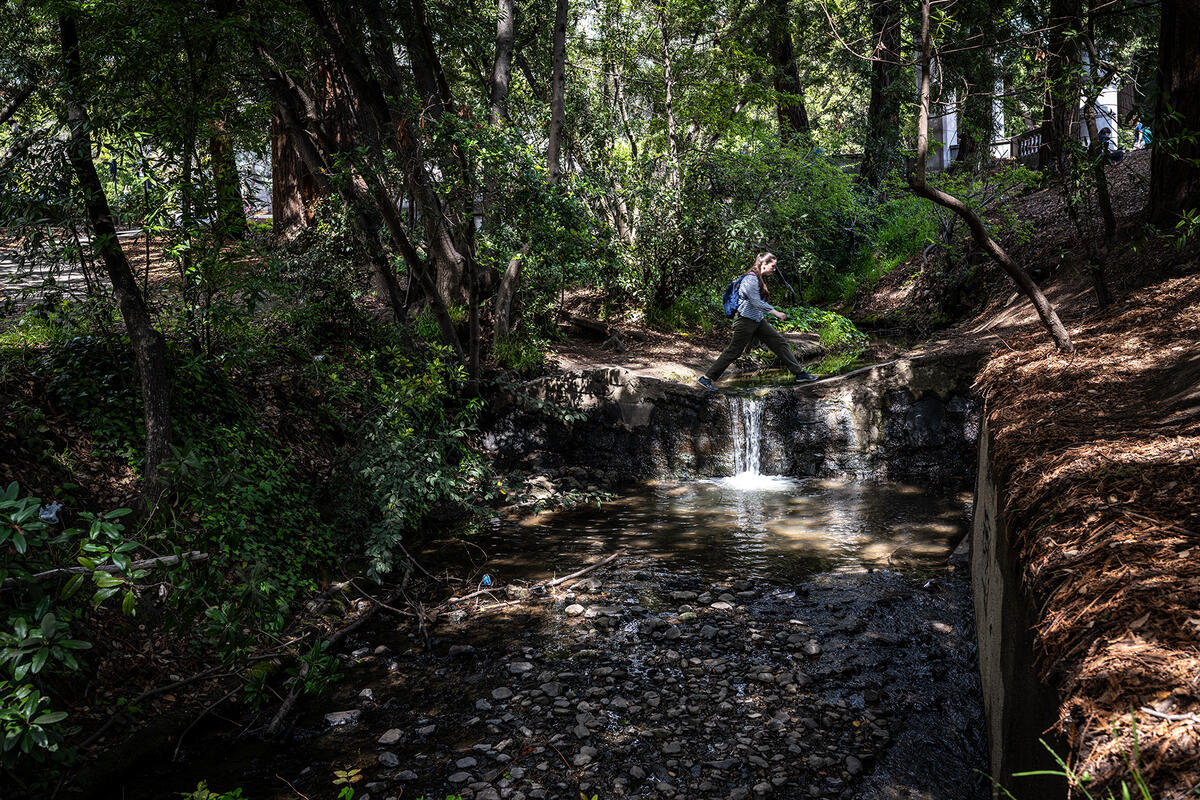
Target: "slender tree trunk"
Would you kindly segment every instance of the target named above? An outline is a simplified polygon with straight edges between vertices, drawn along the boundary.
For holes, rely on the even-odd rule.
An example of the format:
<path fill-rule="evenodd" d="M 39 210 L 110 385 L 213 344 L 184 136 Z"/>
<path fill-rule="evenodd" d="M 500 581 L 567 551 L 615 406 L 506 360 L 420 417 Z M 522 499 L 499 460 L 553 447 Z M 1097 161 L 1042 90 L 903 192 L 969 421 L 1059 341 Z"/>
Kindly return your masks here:
<path fill-rule="evenodd" d="M 6 102 L 0 109 L 0 125 L 6 123 L 20 108 L 23 104 L 33 93 L 36 88 L 36 84 L 31 82 L 21 89 Z"/>
<path fill-rule="evenodd" d="M 1200 129 L 1200 32 L 1200 4 L 1192 0 L 1162 0 L 1158 84 L 1152 144 L 1152 160 L 1148 212 L 1151 221 L 1161 226 L 1174 226 L 1183 211 L 1200 207 L 1200 138 L 1195 135 Z"/>
<path fill-rule="evenodd" d="M 773 12 L 770 26 L 771 48 L 775 71 L 774 86 L 776 93 L 776 107 L 780 139 L 786 141 L 809 133 L 810 125 L 803 95 L 803 88 L 796 63 L 789 13 L 788 0 L 773 0 Z"/>
<path fill-rule="evenodd" d="M 969 80 L 961 106 L 961 123 L 958 130 L 959 147 L 956 160 L 975 173 L 979 171 L 991 160 L 991 142 L 994 137 L 996 125 L 993 94 L 996 80 L 996 67 L 991 47 L 982 47 L 966 54 L 966 68 Z"/>
<path fill-rule="evenodd" d="M 638 157 L 638 149 L 637 142 L 632 133 L 626 101 L 622 88 L 620 66 L 614 68 L 613 82 L 614 90 L 614 98 L 622 124 L 622 128 L 630 147 L 631 162 L 636 162 Z"/>
<path fill-rule="evenodd" d="M 215 231 L 218 241 L 230 238 L 241 240 L 245 237 L 248 227 L 244 198 L 242 193 L 233 144 L 224 119 L 216 119 L 211 122 L 209 139 L 211 165 L 216 196 L 216 220 Z"/>
<path fill-rule="evenodd" d="M 79 38 L 75 21 L 67 12 L 59 15 L 64 70 L 63 75 L 69 126 L 68 157 L 82 189 L 94 243 L 105 265 L 138 365 L 144 409 L 146 444 L 143 487 L 148 501 L 156 500 L 162 488 L 161 464 L 169 457 L 171 444 L 170 383 L 164 338 L 153 326 L 150 312 L 139 289 L 133 271 L 117 238 L 111 212 L 92 158 L 88 116 L 84 102 Z"/>
<path fill-rule="evenodd" d="M 674 81 L 672 56 L 669 33 L 665 11 L 660 11 L 660 25 L 663 65 L 663 75 L 665 95 L 665 113 L 667 129 L 667 152 L 674 159 L 678 153 L 678 145 L 674 107 Z"/>
<path fill-rule="evenodd" d="M 898 0 L 871 0 L 872 31 L 875 39 L 871 72 L 870 95 L 867 116 L 867 130 L 859 176 L 870 186 L 877 187 L 889 171 L 899 163 L 898 151 L 900 143 L 900 94 L 894 84 L 899 71 L 897 66 L 900 56 L 901 13 Z"/>
<path fill-rule="evenodd" d="M 568 0 L 557 0 L 555 22 L 553 36 L 553 66 L 550 101 L 551 111 L 551 118 L 548 136 L 547 157 L 547 169 L 548 179 L 551 184 L 556 184 L 559 180 L 561 168 L 561 145 L 562 131 L 565 121 L 565 84 L 566 36 L 568 21 Z"/>
<path fill-rule="evenodd" d="M 511 73 L 511 67 L 516 18 L 516 0 L 498 0 L 498 15 L 495 57 L 491 81 L 491 121 L 493 125 L 508 119 L 508 109 L 507 105 Z"/>
<path fill-rule="evenodd" d="M 917 142 L 917 151 L 908 176 L 909 186 L 914 193 L 956 213 L 968 226 L 976 243 L 986 251 L 1017 284 L 1020 289 L 1032 302 L 1042 323 L 1059 349 L 1071 353 L 1074 349 L 1069 335 L 1049 301 L 1029 276 L 987 232 L 982 220 L 960 199 L 927 185 L 926 166 L 929 144 L 930 76 L 929 72 L 931 51 L 930 30 L 930 0 L 921 0 L 921 53 L 920 57 L 921 81 L 919 92 Z"/>
<path fill-rule="evenodd" d="M 1070 140 L 1078 138 L 1080 119 L 1080 84 L 1078 75 L 1080 63 L 1079 22 L 1082 17 L 1081 0 L 1051 0 L 1048 24 L 1050 28 L 1047 58 L 1047 104 L 1043 129 L 1044 166 L 1064 176 L 1069 168 Z"/>

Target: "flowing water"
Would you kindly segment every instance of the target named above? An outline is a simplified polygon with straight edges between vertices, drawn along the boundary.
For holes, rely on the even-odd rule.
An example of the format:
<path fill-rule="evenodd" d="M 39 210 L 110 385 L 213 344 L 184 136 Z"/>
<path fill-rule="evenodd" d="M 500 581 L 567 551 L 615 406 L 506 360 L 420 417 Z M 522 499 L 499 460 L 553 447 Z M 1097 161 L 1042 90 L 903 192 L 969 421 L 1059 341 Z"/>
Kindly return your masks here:
<path fill-rule="evenodd" d="M 331 696 L 304 706 L 288 743 L 241 741 L 230 751 L 227 735 L 194 736 L 179 765 L 158 765 L 127 786 L 129 800 L 193 788 L 198 779 L 245 787 L 252 797 L 295 797 L 282 778 L 310 797 L 329 796 L 332 768 L 360 768 L 371 799 L 456 796 L 484 798 L 667 797 L 699 799 L 737 797 L 964 800 L 986 797 L 984 747 L 968 582 L 944 565 L 968 525 L 970 495 L 938 493 L 915 486 L 761 475 L 759 458 L 763 405 L 756 397 L 731 397 L 736 475 L 706 481 L 650 483 L 601 506 L 500 520 L 480 534 L 431 541 L 421 558 L 427 566 L 491 580 L 497 593 L 438 617 L 424 638 L 386 618 L 352 636 L 339 656 L 348 675 Z M 504 590 L 568 573 L 619 550 L 625 556 L 585 581 L 516 601 L 506 600 Z M 329 727 L 324 714 L 354 709 L 361 715 L 352 726 Z M 376 741 L 392 729 L 400 733 L 385 746 Z"/>

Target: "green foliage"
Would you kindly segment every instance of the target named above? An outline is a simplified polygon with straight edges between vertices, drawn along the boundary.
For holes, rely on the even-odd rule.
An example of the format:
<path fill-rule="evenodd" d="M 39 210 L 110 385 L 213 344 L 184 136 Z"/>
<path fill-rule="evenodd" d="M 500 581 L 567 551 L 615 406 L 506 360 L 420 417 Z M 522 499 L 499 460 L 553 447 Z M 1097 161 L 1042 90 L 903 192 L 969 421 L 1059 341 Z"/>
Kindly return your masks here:
<path fill-rule="evenodd" d="M 642 210 L 641 228 L 632 259 L 637 266 L 640 295 L 653 307 L 666 310 L 689 291 L 699 287 L 713 288 L 750 265 L 756 252 L 768 250 L 779 256 L 779 275 L 798 289 L 804 280 L 804 296 L 819 300 L 830 296 L 829 283 L 852 267 L 861 242 L 869 229 L 870 216 L 850 177 L 815 150 L 786 146 L 767 140 L 748 143 L 735 150 L 688 154 L 681 162 L 681 177 L 676 184 L 647 177 L 640 203 Z"/>
<path fill-rule="evenodd" d="M 723 314 L 720 304 L 720 293 L 711 291 L 708 286 L 701 289 L 691 289 L 684 295 L 675 299 L 668 307 L 662 308 L 652 305 L 647 308 L 645 314 L 646 324 L 657 329 L 667 331 L 692 331 L 699 330 L 709 334 L 714 328 L 715 321 Z"/>
<path fill-rule="evenodd" d="M 478 401 L 460 402 L 456 388 L 466 379 L 462 366 L 452 364 L 442 353 L 420 363 L 394 347 L 374 353 L 374 368 L 390 378 L 378 382 L 374 389 L 375 410 L 357 431 L 362 444 L 350 465 L 360 490 L 353 502 L 366 512 L 358 514 L 367 532 L 364 550 L 371 576 L 380 576 L 392 570 L 402 537 L 416 526 L 436 504 L 444 502 L 472 505 L 479 496 L 492 497 L 494 482 L 486 481 L 487 467 L 469 443 L 480 406 Z"/>
<path fill-rule="evenodd" d="M 545 365 L 545 358 L 549 345 L 549 341 L 533 332 L 532 326 L 522 324 L 507 337 L 494 345 L 491 351 L 491 357 L 499 367 L 522 377 L 528 377 L 537 373 Z"/>
<path fill-rule="evenodd" d="M 241 788 L 235 788 L 228 792 L 219 793 L 209 790 L 206 782 L 202 781 L 197 784 L 197 788 L 193 792 L 180 794 L 183 800 L 246 800 Z"/>
<path fill-rule="evenodd" d="M 121 609 L 127 614 L 135 613 L 135 584 L 146 572 L 132 569 L 131 553 L 138 545 L 125 539 L 118 519 L 130 512 L 124 508 L 99 515 L 84 511 L 78 515 L 86 527 L 55 530 L 56 523 L 43 519 L 41 499 L 21 495 L 15 481 L 0 494 L 0 582 L 5 582 L 5 605 L 0 615 L 0 766 L 11 767 L 24 755 L 40 762 L 59 750 L 66 712 L 52 710 L 53 676 L 81 672 L 82 666 L 75 654 L 91 647 L 91 643 L 74 637 L 71 629 L 87 615 L 87 609 L 122 593 Z M 85 604 L 80 591 L 87 582 L 96 588 Z M 54 518 L 52 508 L 46 507 L 46 518 Z M 83 567 L 74 573 L 68 567 Z"/>
<path fill-rule="evenodd" d="M 809 307 L 800 306 L 781 309 L 788 315 L 787 319 L 776 324 L 782 331 L 813 332 L 818 334 L 821 344 L 830 351 L 841 353 L 852 352 L 856 355 L 864 349 L 867 343 L 867 338 L 850 320 L 835 312 Z"/>

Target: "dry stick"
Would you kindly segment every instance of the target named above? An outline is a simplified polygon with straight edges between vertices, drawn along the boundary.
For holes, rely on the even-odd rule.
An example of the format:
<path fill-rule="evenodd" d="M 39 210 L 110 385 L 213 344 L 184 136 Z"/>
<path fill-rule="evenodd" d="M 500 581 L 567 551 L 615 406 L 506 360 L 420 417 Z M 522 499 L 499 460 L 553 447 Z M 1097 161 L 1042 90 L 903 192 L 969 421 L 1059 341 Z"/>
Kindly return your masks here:
<path fill-rule="evenodd" d="M 224 673 L 223 675 L 215 676 L 220 667 L 214 667 L 190 677 L 156 688 L 144 692 L 127 705 L 134 706 L 153 696 L 177 689 L 194 682 L 211 677 L 227 677 L 235 673 Z M 78 746 L 78 750 L 84 750 L 102 736 L 117 720 L 122 715 L 118 712 L 114 714 L 94 733 L 86 740 Z"/>
<path fill-rule="evenodd" d="M 284 720 L 296 704 L 303 689 L 304 681 L 310 669 L 310 662 L 302 661 L 291 690 L 267 728 L 267 732 L 272 735 L 278 732 Z M 382 604 L 378 601 L 372 600 L 372 606 L 353 622 L 337 631 L 326 640 L 327 649 L 331 649 L 346 636 L 361 627 L 382 605 L 391 603 L 400 596 L 412 573 L 406 573 L 399 589 L 391 594 Z"/>
<path fill-rule="evenodd" d="M 538 584 L 530 587 L 530 591 L 541 589 L 551 588 L 572 579 L 580 577 L 610 563 L 622 555 L 625 551 L 617 551 L 603 560 L 578 571 L 542 584 Z M 483 589 L 460 597 L 450 598 L 447 602 L 454 604 L 485 594 L 490 594 L 494 589 Z"/>
<path fill-rule="evenodd" d="M 277 774 L 274 776 L 290 787 L 294 793 L 304 800 L 310 800 L 310 798 L 302 793 L 290 782 L 288 780 Z"/>
<path fill-rule="evenodd" d="M 35 582 L 52 577 L 71 574 L 91 574 L 95 572 L 102 572 L 113 573 L 123 571 L 129 571 L 186 562 L 204 561 L 210 557 L 208 553 L 200 551 L 192 551 L 177 555 L 157 557 L 134 562 L 130 564 L 128 570 L 123 570 L 117 565 L 106 565 L 94 568 L 81 567 L 57 568 L 34 574 L 30 577 Z M 2 588 L 7 588 L 11 585 L 27 582 L 23 579 L 9 578 L 2 583 Z"/>
<path fill-rule="evenodd" d="M 1176 722 L 1179 721 L 1186 721 L 1196 723 L 1200 723 L 1200 717 L 1193 713 L 1179 714 L 1168 714 L 1156 711 L 1148 707 L 1143 707 L 1141 711 L 1149 715 L 1168 721 Z"/>
<path fill-rule="evenodd" d="M 232 697 L 243 688 L 243 684 L 239 683 L 238 685 L 215 702 L 205 708 L 197 718 L 187 727 L 179 737 L 178 741 L 171 760 L 173 762 L 177 761 L 183 740 L 196 724 L 217 707 Z"/>
<path fill-rule="evenodd" d="M 572 579 L 580 577 L 612 562 L 625 553 L 621 549 L 603 560 L 578 571 L 532 588 L 548 588 L 553 587 Z"/>

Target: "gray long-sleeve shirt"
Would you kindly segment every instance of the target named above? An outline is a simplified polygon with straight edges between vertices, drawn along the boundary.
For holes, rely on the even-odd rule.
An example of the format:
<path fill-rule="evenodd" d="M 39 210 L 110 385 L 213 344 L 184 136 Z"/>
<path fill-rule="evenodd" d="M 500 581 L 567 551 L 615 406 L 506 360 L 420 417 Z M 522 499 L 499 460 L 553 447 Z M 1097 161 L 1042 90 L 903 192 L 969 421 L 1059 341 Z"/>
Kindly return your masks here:
<path fill-rule="evenodd" d="M 759 282 L 756 276 L 752 273 L 747 273 L 740 282 L 738 292 L 739 300 L 737 308 L 737 314 L 757 322 L 762 320 L 766 314 L 775 310 L 773 306 L 762 299 L 760 295 Z"/>

